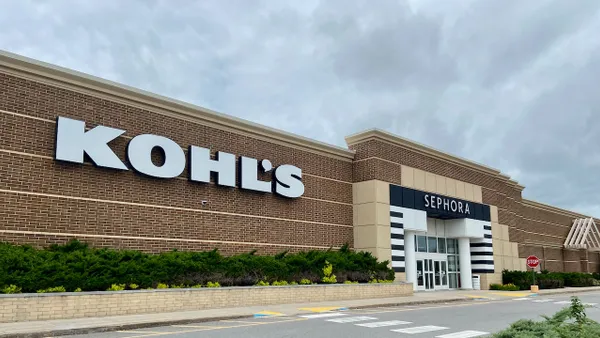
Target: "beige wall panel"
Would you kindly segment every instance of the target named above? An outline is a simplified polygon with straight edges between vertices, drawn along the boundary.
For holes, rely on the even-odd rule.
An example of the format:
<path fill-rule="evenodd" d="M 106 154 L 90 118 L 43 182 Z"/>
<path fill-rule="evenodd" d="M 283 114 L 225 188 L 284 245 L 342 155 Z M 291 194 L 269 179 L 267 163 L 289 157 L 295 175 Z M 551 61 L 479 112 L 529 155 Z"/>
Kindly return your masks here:
<path fill-rule="evenodd" d="M 375 225 L 369 225 L 367 226 L 354 226 L 353 230 L 354 232 L 354 247 L 361 250 L 369 248 L 374 249 L 377 247 L 377 229 Z"/>
<path fill-rule="evenodd" d="M 375 180 L 376 196 L 376 202 L 389 205 L 390 201 L 390 184 L 387 182 L 377 180 L 376 182 Z"/>
<path fill-rule="evenodd" d="M 410 188 L 414 188 L 414 168 L 403 165 L 401 167 L 401 180 L 402 186 L 408 187 Z"/>
<path fill-rule="evenodd" d="M 414 169 L 414 188 L 418 190 L 424 190 L 426 189 L 425 176 L 425 172 L 422 170 L 418 169 Z"/>
<path fill-rule="evenodd" d="M 512 254 L 513 258 L 519 258 L 519 256 L 518 243 L 514 242 L 511 242 L 512 250 Z"/>
<path fill-rule="evenodd" d="M 387 204 L 371 202 L 371 203 L 358 204 L 353 206 L 353 214 L 354 226 L 376 224 L 385 225 L 389 226 L 390 222 L 390 212 L 389 205 Z"/>
<path fill-rule="evenodd" d="M 446 180 L 443 176 L 436 175 L 436 191 L 438 194 L 447 195 Z"/>
<path fill-rule="evenodd" d="M 376 201 L 376 180 L 371 180 L 357 183 L 353 183 L 353 204 L 360 204 L 372 202 Z"/>
<path fill-rule="evenodd" d="M 503 256 L 503 269 L 512 270 L 514 270 L 513 265 L 513 260 L 511 257 Z"/>
<path fill-rule="evenodd" d="M 525 269 L 525 264 L 524 262 L 522 266 L 521 263 L 521 259 L 513 257 L 513 269 L 515 270 L 524 271 Z"/>
<path fill-rule="evenodd" d="M 473 200 L 478 203 L 482 203 L 482 190 L 481 186 L 474 185 L 473 188 Z"/>
<path fill-rule="evenodd" d="M 435 192 L 436 190 L 436 175 L 435 175 L 431 173 L 425 172 L 425 190 L 431 192 Z"/>
<path fill-rule="evenodd" d="M 498 256 L 495 252 L 493 257 L 494 263 L 494 267 L 495 271 L 501 271 L 504 269 L 503 260 L 503 256 L 499 255 Z"/>
<path fill-rule="evenodd" d="M 513 259 L 512 251 L 512 247 L 511 243 L 507 241 L 504 241 L 502 242 L 503 246 L 503 256 Z"/>
<path fill-rule="evenodd" d="M 465 183 L 461 181 L 456 181 L 456 197 L 461 199 L 465 199 Z"/>
<path fill-rule="evenodd" d="M 502 231 L 500 226 L 499 223 L 492 222 L 491 224 L 492 230 L 492 236 L 493 240 L 502 238 Z"/>
<path fill-rule="evenodd" d="M 465 183 L 465 199 L 469 201 L 473 201 L 474 199 L 473 184 L 467 183 Z"/>
<path fill-rule="evenodd" d="M 446 178 L 446 185 L 447 195 L 451 197 L 456 197 L 456 180 L 450 178 Z"/>
<path fill-rule="evenodd" d="M 504 240 L 508 241 L 509 239 L 509 230 L 507 225 L 501 225 L 502 236 L 500 237 Z"/>
<path fill-rule="evenodd" d="M 491 222 L 498 222 L 498 210 L 497 206 L 490 205 L 490 216 Z"/>
<path fill-rule="evenodd" d="M 505 242 L 500 239 L 494 240 L 494 238 L 492 242 L 493 246 L 493 251 L 494 255 L 498 255 L 503 256 L 504 254 L 504 246 L 503 243 Z"/>

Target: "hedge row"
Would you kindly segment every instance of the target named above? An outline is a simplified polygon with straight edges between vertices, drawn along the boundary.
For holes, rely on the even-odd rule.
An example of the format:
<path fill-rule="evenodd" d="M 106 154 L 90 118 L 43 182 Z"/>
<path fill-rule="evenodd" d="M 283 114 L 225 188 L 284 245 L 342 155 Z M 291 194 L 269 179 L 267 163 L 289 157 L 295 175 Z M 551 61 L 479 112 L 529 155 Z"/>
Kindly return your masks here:
<path fill-rule="evenodd" d="M 272 256 L 257 255 L 253 252 L 231 256 L 223 256 L 216 250 L 201 252 L 182 252 L 175 250 L 159 254 L 146 254 L 138 251 L 90 248 L 87 244 L 75 240 L 63 245 L 56 245 L 43 249 L 36 249 L 30 246 L 0 243 L 0 288 L 12 285 L 18 286 L 24 292 L 34 292 L 63 286 L 66 291 L 104 291 L 116 285 L 135 285 L 140 288 L 155 288 L 160 284 L 174 285 L 186 287 L 216 283 L 222 286 L 248 286 L 263 283 L 316 283 L 339 283 L 350 282 L 367 283 L 374 280 L 392 281 L 395 273 L 388 266 L 388 261 L 380 262 L 368 252 L 353 252 L 346 245 L 339 250 L 312 251 L 289 254 L 285 252 Z"/>
<path fill-rule="evenodd" d="M 570 306 L 562 309 L 551 316 L 542 316 L 543 321 L 535 321 L 527 319 L 521 319 L 511 324 L 509 328 L 491 335 L 494 338 L 532 338 L 536 337 L 553 338 L 595 338 L 600 337 L 600 323 L 588 318 L 585 310 L 586 306 L 576 297 L 572 297 Z"/>
<path fill-rule="evenodd" d="M 567 287 L 575 287 L 596 286 L 600 285 L 600 274 L 581 273 L 573 272 L 569 273 L 565 272 L 553 272 L 543 271 L 540 273 L 535 273 L 535 281 L 540 289 L 551 289 Z M 533 276 L 531 271 L 512 271 L 504 270 L 502 275 L 503 279 L 503 284 L 513 284 L 521 290 L 529 290 L 533 282 Z"/>

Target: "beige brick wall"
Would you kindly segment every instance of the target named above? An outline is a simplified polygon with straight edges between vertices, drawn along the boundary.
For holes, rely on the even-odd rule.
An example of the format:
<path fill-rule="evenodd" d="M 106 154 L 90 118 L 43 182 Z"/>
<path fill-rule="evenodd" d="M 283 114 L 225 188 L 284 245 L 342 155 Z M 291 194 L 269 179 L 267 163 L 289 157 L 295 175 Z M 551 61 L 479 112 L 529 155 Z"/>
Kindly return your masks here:
<path fill-rule="evenodd" d="M 0 322 L 8 322 L 107 316 L 196 310 L 250 306 L 300 303 L 324 301 L 397 297 L 413 295 L 412 284 L 395 283 L 390 284 L 320 285 L 268 287 L 243 287 L 208 289 L 149 290 L 114 292 L 4 295 L 0 295 Z"/>

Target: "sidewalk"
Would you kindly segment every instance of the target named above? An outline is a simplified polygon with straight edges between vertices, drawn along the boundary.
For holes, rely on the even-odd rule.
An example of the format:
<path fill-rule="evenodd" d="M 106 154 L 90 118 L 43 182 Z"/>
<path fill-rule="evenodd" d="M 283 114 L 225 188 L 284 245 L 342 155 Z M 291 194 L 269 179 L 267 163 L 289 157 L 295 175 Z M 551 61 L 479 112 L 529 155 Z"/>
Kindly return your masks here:
<path fill-rule="evenodd" d="M 85 333 L 135 329 L 156 326 L 234 319 L 275 315 L 291 316 L 306 313 L 375 307 L 426 304 L 472 301 L 476 299 L 489 300 L 497 300 L 540 295 L 563 294 L 575 294 L 585 292 L 600 291 L 600 287 L 589 287 L 585 288 L 568 288 L 552 290 L 541 290 L 537 295 L 527 291 L 508 292 L 502 291 L 472 291 L 466 290 L 454 291 L 416 292 L 413 296 L 392 298 L 364 299 L 334 302 L 322 302 L 306 304 L 296 304 L 274 305 L 261 307 L 228 308 L 194 311 L 101 317 L 60 320 L 21 322 L 0 324 L 0 337 L 45 337 L 66 334 L 80 334 Z"/>

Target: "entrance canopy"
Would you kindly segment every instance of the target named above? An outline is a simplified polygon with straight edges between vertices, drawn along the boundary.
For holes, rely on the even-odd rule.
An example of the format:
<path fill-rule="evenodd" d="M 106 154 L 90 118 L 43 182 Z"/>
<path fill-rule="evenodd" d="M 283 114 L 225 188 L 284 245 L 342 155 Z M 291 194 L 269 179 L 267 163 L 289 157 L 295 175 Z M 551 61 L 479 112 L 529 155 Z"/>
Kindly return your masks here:
<path fill-rule="evenodd" d="M 586 249 L 592 251 L 600 251 L 600 233 L 595 223 L 593 218 L 581 218 L 575 220 L 564 243 L 564 247 L 567 249 Z"/>

